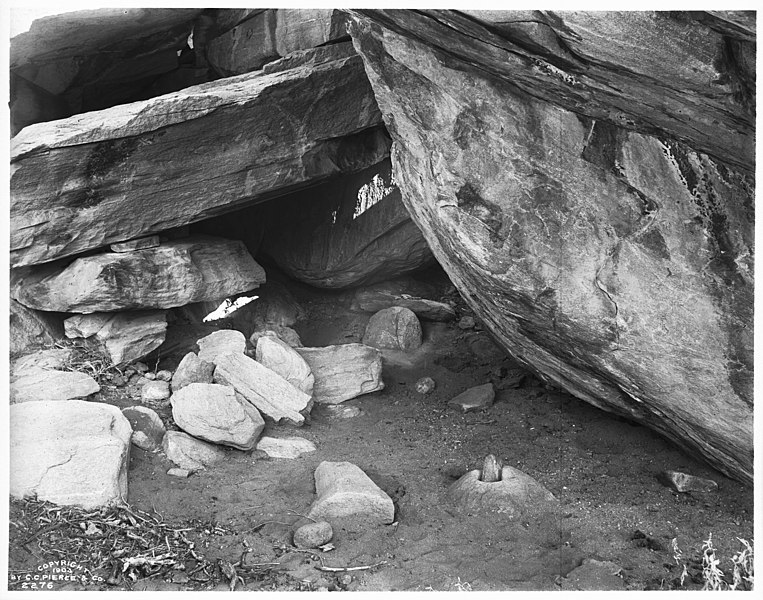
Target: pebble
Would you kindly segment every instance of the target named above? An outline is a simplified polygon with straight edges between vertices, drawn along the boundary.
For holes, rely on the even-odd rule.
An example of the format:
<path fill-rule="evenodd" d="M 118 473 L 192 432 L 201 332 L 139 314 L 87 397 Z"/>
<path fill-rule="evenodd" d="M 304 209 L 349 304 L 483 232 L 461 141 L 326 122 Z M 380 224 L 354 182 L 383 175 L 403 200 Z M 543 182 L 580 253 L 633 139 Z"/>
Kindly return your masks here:
<path fill-rule="evenodd" d="M 435 381 L 430 377 L 423 377 L 418 380 L 415 385 L 415 388 L 418 393 L 426 395 L 433 391 L 435 387 Z"/>
<path fill-rule="evenodd" d="M 157 379 L 157 377 L 155 373 L 151 372 L 147 372 L 143 374 L 144 378 L 149 380 L 152 381 Z"/>
<path fill-rule="evenodd" d="M 184 478 L 188 478 L 192 472 L 190 470 L 181 468 L 172 468 L 167 471 L 167 475 Z"/>
<path fill-rule="evenodd" d="M 139 373 L 143 373 L 148 372 L 149 368 L 145 363 L 141 362 L 137 362 L 133 364 L 133 368 Z"/>
<path fill-rule="evenodd" d="M 672 488 L 680 493 L 691 492 L 712 492 L 717 491 L 718 486 L 715 481 L 698 477 L 675 471 L 667 471 L 660 472 L 658 478 L 662 484 Z"/>
<path fill-rule="evenodd" d="M 356 417 L 361 414 L 361 409 L 356 406 L 328 405 L 324 405 L 324 409 L 330 418 L 336 418 L 347 419 Z"/>
<path fill-rule="evenodd" d="M 156 378 L 157 380 L 169 382 L 172 378 L 172 372 L 168 370 L 161 370 L 156 373 Z"/>
<path fill-rule="evenodd" d="M 325 521 L 319 521 L 307 524 L 300 527 L 294 532 L 294 543 L 296 547 L 305 549 L 310 548 L 316 548 L 329 542 L 333 536 L 333 531 L 331 525 Z"/>
<path fill-rule="evenodd" d="M 474 318 L 468 315 L 461 318 L 458 323 L 458 327 L 463 330 L 473 329 L 476 324 Z"/>

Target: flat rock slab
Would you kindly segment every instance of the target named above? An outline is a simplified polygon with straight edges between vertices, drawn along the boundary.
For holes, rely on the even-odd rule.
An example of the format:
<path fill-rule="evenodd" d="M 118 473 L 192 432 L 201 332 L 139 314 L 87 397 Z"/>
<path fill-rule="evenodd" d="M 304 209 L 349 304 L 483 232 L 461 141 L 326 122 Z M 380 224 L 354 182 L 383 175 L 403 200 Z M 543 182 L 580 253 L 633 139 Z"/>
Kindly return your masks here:
<path fill-rule="evenodd" d="M 173 418 L 178 426 L 192 436 L 212 443 L 224 445 L 243 450 L 252 450 L 264 427 L 264 422 L 255 423 L 237 399 L 233 388 L 217 384 L 191 383 L 173 394 L 171 400 Z"/>
<path fill-rule="evenodd" d="M 383 123 L 360 58 L 353 56 L 268 75 L 259 72 L 210 82 L 146 100 L 76 115 L 69 119 L 31 125 L 14 137 L 11 213 L 11 260 L 13 267 L 46 262 L 123 240 L 149 235 L 228 212 L 237 202 L 259 200 L 265 195 L 377 163 L 388 153 L 388 142 L 381 133 L 372 140 L 360 132 Z M 161 185 L 161 181 L 178 182 L 183 185 Z M 272 110 L 277 103 L 287 112 Z"/>
<path fill-rule="evenodd" d="M 214 332 L 196 341 L 199 348 L 198 358 L 203 361 L 214 363 L 218 355 L 231 353 L 238 354 L 243 354 L 246 348 L 246 338 L 242 333 L 236 330 L 226 330 L 228 329 Z"/>
<path fill-rule="evenodd" d="M 65 401 L 78 398 L 84 398 L 100 391 L 100 386 L 94 379 L 87 374 L 75 371 L 66 371 L 50 370 L 38 367 L 28 367 L 23 370 L 20 375 L 10 383 L 10 400 L 12 404 L 36 401 Z"/>
<path fill-rule="evenodd" d="M 74 505 L 86 508 L 94 508 L 127 500 L 127 476 L 131 430 L 129 422 L 116 407 L 105 404 L 71 400 L 66 402 L 44 401 L 19 404 L 10 406 L 10 494 L 17 498 L 32 496 L 61 505 Z"/>
<path fill-rule="evenodd" d="M 323 519 L 327 520 L 340 519 L 360 520 L 370 525 L 393 523 L 394 517 L 394 507 L 392 499 L 383 491 L 357 466 L 348 462 L 330 462 L 324 461 L 319 464 L 314 473 L 317 497 L 312 506 L 308 515 L 312 519 Z"/>
<path fill-rule="evenodd" d="M 232 387 L 259 411 L 263 416 L 277 422 L 284 419 L 301 426 L 304 422 L 302 411 L 309 411 L 311 398 L 299 390 L 279 375 L 242 353 L 236 354 L 224 354 L 216 357 L 216 367 L 213 381 Z"/>
<path fill-rule="evenodd" d="M 160 244 L 160 239 L 158 235 L 149 236 L 127 241 L 115 243 L 110 245 L 110 249 L 114 252 L 121 253 L 158 247 Z"/>
<path fill-rule="evenodd" d="M 40 350 L 19 357 L 13 361 L 11 371 L 11 379 L 21 376 L 25 370 L 37 368 L 53 370 L 64 370 L 65 366 L 73 356 L 73 349 L 65 348 L 60 349 L 50 349 Z"/>
<path fill-rule="evenodd" d="M 354 343 L 348 344 L 296 349 L 309 365 L 315 379 L 313 398 L 317 403 L 330 404 L 337 404 L 364 394 L 381 390 L 385 387 L 382 378 L 382 358 L 379 350 L 366 345 Z"/>
<path fill-rule="evenodd" d="M 353 301 L 353 308 L 367 312 L 374 312 L 395 306 L 407 308 L 413 312 L 421 319 L 432 321 L 452 321 L 455 317 L 455 311 L 451 305 L 445 303 L 418 297 L 402 293 L 397 294 L 390 292 L 384 283 L 357 291 Z"/>
<path fill-rule="evenodd" d="M 470 388 L 455 397 L 448 402 L 449 405 L 460 408 L 463 412 L 469 412 L 484 409 L 489 407 L 493 404 L 495 397 L 495 391 L 492 383 L 488 383 Z"/>
<path fill-rule="evenodd" d="M 152 451 L 161 447 L 164 436 L 166 433 L 166 428 L 158 414 L 153 410 L 147 407 L 141 406 L 133 406 L 122 409 L 122 413 L 127 419 L 132 427 L 133 433 L 132 441 L 139 447 L 145 450 Z M 136 433 L 142 433 L 143 437 L 138 437 L 136 442 Z"/>
<path fill-rule="evenodd" d="M 202 441 L 180 431 L 167 431 L 162 442 L 162 448 L 168 459 L 181 468 L 192 472 L 205 469 L 224 459 L 226 455 L 224 450 L 219 446 Z"/>
<path fill-rule="evenodd" d="M 468 472 L 450 486 L 448 490 L 448 496 L 462 509 L 473 513 L 488 512 L 495 512 L 506 513 L 512 518 L 516 518 L 529 509 L 536 509 L 544 503 L 551 503 L 556 502 L 556 498 L 544 487 L 531 477 L 520 471 L 511 467 L 503 467 L 500 480 L 495 482 L 484 482 L 480 480 L 481 470 L 473 470 Z"/>
<path fill-rule="evenodd" d="M 177 307 L 196 302 L 211 301 L 256 288 L 265 281 L 265 272 L 253 259 L 242 242 L 209 236 L 197 236 L 163 244 L 154 248 L 121 253 L 111 252 L 78 258 L 65 267 L 52 265 L 25 268 L 14 271 L 11 289 L 11 296 L 27 307 L 48 311 L 87 313 Z"/>
<path fill-rule="evenodd" d="M 378 311 L 369 319 L 363 339 L 363 344 L 377 348 L 386 348 L 406 351 L 418 348 L 422 342 L 422 330 L 418 318 L 410 309 L 399 306 L 395 306 Z"/>
<path fill-rule="evenodd" d="M 96 337 L 105 347 L 114 365 L 118 366 L 132 362 L 147 355 L 162 344 L 165 340 L 167 325 L 165 311 L 136 311 L 116 314 L 107 324 L 96 333 Z"/>
<path fill-rule="evenodd" d="M 575 590 L 596 591 L 611 590 L 626 590 L 626 584 L 622 575 L 622 567 L 610 561 L 604 561 L 588 558 L 578 567 L 569 572 L 566 577 L 562 579 L 561 584 L 562 590 Z"/>
<path fill-rule="evenodd" d="M 317 450 L 314 444 L 308 440 L 300 437 L 282 437 L 278 438 L 274 437 L 263 436 L 257 443 L 256 449 L 265 452 L 269 457 L 274 458 L 296 459 L 304 454 L 315 452 Z"/>
<path fill-rule="evenodd" d="M 660 482 L 680 493 L 693 492 L 699 492 L 703 493 L 714 492 L 718 490 L 718 485 L 715 481 L 695 476 L 680 472 L 667 470 L 660 473 L 658 477 Z"/>
<path fill-rule="evenodd" d="M 314 385 L 314 377 L 310 367 L 302 356 L 289 345 L 277 337 L 263 336 L 258 339 L 256 347 L 256 361 L 284 378 L 296 388 L 306 394 L 312 396 Z"/>
<path fill-rule="evenodd" d="M 195 352 L 189 352 L 183 358 L 172 376 L 171 383 L 172 392 L 176 392 L 191 383 L 212 383 L 215 366 L 213 362 L 208 362 L 199 358 Z"/>

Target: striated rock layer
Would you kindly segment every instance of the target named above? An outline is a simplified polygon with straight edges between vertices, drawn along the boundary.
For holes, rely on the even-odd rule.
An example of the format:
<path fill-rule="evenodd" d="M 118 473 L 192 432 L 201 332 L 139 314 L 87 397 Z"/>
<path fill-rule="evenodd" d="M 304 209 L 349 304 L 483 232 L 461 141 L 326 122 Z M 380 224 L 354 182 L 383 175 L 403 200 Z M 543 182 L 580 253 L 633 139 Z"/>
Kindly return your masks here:
<path fill-rule="evenodd" d="M 351 56 L 270 74 L 252 73 L 188 88 L 175 93 L 25 128 L 13 139 L 11 154 L 11 266 L 19 266 L 46 262 L 111 243 L 124 241 L 205 219 L 339 173 L 357 171 L 382 160 L 388 154 L 388 139 L 376 128 L 382 121 L 359 57 Z"/>
<path fill-rule="evenodd" d="M 353 13 L 350 29 L 393 140 L 393 165 L 406 207 L 455 285 L 498 340 L 524 365 L 590 403 L 644 423 L 705 458 L 723 472 L 749 482 L 752 476 L 752 394 L 753 194 L 754 74 L 748 34 L 725 30 L 713 15 L 658 13 L 460 13 L 441 11 L 360 10 Z"/>

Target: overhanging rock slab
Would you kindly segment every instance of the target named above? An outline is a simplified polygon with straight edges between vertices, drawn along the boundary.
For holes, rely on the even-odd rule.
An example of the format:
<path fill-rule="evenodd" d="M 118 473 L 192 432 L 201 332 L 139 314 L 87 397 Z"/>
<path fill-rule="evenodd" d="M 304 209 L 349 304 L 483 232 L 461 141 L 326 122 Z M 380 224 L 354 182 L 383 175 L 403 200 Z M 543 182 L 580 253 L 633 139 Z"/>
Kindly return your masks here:
<path fill-rule="evenodd" d="M 381 131 L 363 132 L 381 125 L 381 117 L 359 57 L 354 56 L 270 74 L 253 73 L 211 82 L 152 99 L 29 126 L 13 138 L 11 176 L 11 265 L 19 266 L 46 262 L 112 243 L 133 239 L 221 214 L 247 203 L 274 196 L 335 174 L 359 170 L 382 160 L 388 153 L 388 140 Z"/>

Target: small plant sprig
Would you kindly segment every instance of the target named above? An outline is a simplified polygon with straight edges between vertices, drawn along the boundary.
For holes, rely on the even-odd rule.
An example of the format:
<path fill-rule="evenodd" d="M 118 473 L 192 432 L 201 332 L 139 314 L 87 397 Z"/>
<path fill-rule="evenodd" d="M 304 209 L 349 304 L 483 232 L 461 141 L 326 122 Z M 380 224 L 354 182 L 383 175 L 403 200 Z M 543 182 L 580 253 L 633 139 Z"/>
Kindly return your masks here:
<path fill-rule="evenodd" d="M 703 590 L 715 591 L 734 590 L 752 590 L 754 586 L 754 544 L 742 538 L 736 538 L 744 546 L 734 554 L 730 559 L 733 566 L 732 583 L 727 582 L 728 578 L 720 568 L 721 561 L 717 554 L 717 550 L 713 543 L 711 532 L 703 543 L 701 559 Z M 683 560 L 683 554 L 678 545 L 677 538 L 672 538 L 671 543 L 674 560 L 677 566 L 682 566 L 682 571 L 678 585 L 683 586 L 686 579 L 691 577 Z"/>
<path fill-rule="evenodd" d="M 732 590 L 740 589 L 745 590 L 752 590 L 754 586 L 754 551 L 751 543 L 742 538 L 737 538 L 739 542 L 743 544 L 744 548 L 734 554 L 731 560 L 733 564 L 733 582 L 728 588 Z"/>
<path fill-rule="evenodd" d="M 704 541 L 702 548 L 702 571 L 704 583 L 703 590 L 720 591 L 728 588 L 728 584 L 724 580 L 724 574 L 719 567 L 720 561 L 716 556 L 716 552 L 712 540 L 712 533 L 710 533 L 707 540 Z"/>

